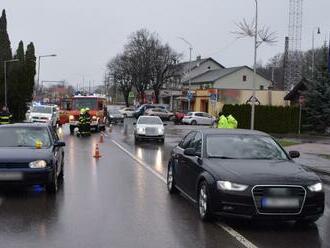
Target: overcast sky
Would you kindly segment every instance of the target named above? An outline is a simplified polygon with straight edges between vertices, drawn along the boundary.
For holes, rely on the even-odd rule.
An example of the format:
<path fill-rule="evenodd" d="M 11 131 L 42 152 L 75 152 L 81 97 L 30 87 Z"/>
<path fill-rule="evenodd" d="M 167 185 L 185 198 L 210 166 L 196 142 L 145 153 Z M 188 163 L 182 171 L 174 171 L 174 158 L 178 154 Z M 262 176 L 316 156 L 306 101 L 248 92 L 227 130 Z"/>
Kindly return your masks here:
<path fill-rule="evenodd" d="M 52 53 L 59 55 L 54 58 L 46 58 L 42 59 L 40 80 L 65 80 L 74 86 L 81 85 L 84 77 L 86 87 L 88 80 L 97 83 L 103 80 L 106 63 L 122 49 L 127 40 L 127 36 L 138 29 L 145 28 L 158 33 L 163 42 L 167 42 L 177 51 L 184 54 L 184 59 L 188 58 L 188 48 L 184 42 L 176 37 L 181 36 L 193 43 L 193 56 L 212 57 L 225 66 L 252 65 L 253 61 L 253 39 L 235 40 L 235 36 L 231 32 L 235 30 L 235 23 L 244 18 L 252 20 L 254 13 L 254 0 L 121 0 L 117 1 L 112 0 L 1 0 L 0 8 L 5 8 L 7 12 L 8 28 L 13 50 L 16 50 L 18 42 L 22 39 L 25 45 L 32 40 L 36 47 L 37 56 Z M 289 0 L 259 0 L 260 14 L 260 23 L 271 27 L 278 35 L 278 43 L 272 47 L 264 46 L 259 49 L 259 61 L 265 62 L 272 56 L 284 50 L 284 38 L 288 32 Z M 313 26 L 321 26 L 323 33 L 316 37 L 316 46 L 321 46 L 330 31 L 330 0 L 305 0 L 304 5 L 302 49 L 311 49 Z"/>

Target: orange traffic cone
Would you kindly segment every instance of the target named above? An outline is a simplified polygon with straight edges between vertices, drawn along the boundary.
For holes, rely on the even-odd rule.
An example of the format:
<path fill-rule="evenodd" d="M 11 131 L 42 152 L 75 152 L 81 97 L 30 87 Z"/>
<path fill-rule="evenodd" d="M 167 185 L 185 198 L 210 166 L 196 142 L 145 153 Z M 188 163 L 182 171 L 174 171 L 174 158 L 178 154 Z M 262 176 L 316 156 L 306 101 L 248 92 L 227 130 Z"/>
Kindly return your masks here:
<path fill-rule="evenodd" d="M 93 157 L 97 159 L 99 159 L 101 157 L 99 147 L 97 143 L 96 145 L 95 152 Z"/>
<path fill-rule="evenodd" d="M 104 143 L 104 135 L 105 134 L 101 133 L 99 143 Z"/>

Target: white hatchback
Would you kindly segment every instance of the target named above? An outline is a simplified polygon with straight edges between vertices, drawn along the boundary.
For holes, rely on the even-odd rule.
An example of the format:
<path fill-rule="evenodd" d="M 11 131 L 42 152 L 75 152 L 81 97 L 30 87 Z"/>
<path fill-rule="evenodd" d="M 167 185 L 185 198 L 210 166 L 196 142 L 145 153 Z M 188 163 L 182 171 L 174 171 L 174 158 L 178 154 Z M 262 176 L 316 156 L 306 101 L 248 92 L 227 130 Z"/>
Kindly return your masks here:
<path fill-rule="evenodd" d="M 192 125 L 214 125 L 215 121 L 216 123 L 216 118 L 205 112 L 190 112 L 182 118 L 182 123 Z"/>

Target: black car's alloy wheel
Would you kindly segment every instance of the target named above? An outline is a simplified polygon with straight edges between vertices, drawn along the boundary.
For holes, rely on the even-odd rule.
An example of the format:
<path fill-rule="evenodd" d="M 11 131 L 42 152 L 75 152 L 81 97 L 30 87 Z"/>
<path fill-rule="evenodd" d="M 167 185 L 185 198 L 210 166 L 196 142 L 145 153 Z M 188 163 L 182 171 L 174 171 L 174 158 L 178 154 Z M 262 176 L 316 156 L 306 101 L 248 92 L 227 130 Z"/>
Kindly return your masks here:
<path fill-rule="evenodd" d="M 211 215 L 208 202 L 209 202 L 208 195 L 208 191 L 207 184 L 205 181 L 201 183 L 199 188 L 198 203 L 199 217 L 200 215 L 201 220 L 206 221 L 212 220 L 211 219 Z"/>
<path fill-rule="evenodd" d="M 177 190 L 175 186 L 174 173 L 173 165 L 171 163 L 168 168 L 167 177 L 167 187 L 170 194 L 178 193 L 177 192 Z"/>

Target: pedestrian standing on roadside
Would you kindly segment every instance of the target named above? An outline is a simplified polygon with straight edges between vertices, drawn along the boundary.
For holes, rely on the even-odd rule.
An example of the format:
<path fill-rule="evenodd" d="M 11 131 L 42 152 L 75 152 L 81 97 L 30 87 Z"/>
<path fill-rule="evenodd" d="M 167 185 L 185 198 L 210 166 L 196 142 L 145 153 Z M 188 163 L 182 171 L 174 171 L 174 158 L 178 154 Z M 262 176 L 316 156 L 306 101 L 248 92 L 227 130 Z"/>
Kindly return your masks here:
<path fill-rule="evenodd" d="M 4 106 L 0 112 L 0 125 L 10 124 L 12 120 L 10 119 L 12 119 L 12 115 L 11 114 L 6 106 Z"/>
<path fill-rule="evenodd" d="M 219 118 L 217 128 L 228 128 L 228 121 L 226 117 L 224 116 L 226 115 L 221 115 Z"/>

